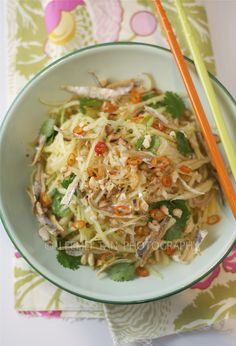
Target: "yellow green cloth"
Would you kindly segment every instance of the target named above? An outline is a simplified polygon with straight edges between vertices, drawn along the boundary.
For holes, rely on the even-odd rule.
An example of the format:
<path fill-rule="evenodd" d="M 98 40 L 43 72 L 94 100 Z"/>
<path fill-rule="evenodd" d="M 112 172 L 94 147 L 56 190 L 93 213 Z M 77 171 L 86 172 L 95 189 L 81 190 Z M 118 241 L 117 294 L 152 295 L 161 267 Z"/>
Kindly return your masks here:
<path fill-rule="evenodd" d="M 139 41 L 168 47 L 167 43 L 159 25 L 152 0 L 17 0 L 7 1 L 8 11 L 8 38 L 9 66 L 8 77 L 10 98 L 14 97 L 18 90 L 37 72 L 51 61 L 73 50 L 92 44 L 111 41 Z M 155 338 L 162 336 L 203 327 L 236 315 L 236 247 L 228 257 L 205 279 L 190 289 L 171 297 L 155 302 L 136 305 L 110 305 L 97 303 L 78 298 L 54 286 L 32 270 L 17 252 L 14 258 L 15 300 L 15 307 L 19 312 L 34 316 L 66 318 L 106 318 L 115 344 Z M 209 70 L 214 73 L 214 62 L 207 22 L 206 14 L 203 7 L 196 4 L 194 0 L 183 0 L 184 4 L 203 56 Z M 177 13 L 172 0 L 163 0 L 166 9 L 184 53 L 189 54 L 185 40 L 177 17 Z"/>

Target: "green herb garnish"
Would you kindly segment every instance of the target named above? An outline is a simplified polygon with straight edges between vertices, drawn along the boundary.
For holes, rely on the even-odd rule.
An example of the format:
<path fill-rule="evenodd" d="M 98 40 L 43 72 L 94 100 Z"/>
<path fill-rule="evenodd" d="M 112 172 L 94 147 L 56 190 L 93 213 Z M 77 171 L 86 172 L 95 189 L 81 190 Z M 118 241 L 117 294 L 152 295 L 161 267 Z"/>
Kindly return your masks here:
<path fill-rule="evenodd" d="M 193 150 L 188 139 L 187 138 L 182 132 L 178 131 L 176 131 L 176 136 L 177 148 L 180 153 L 185 156 L 188 156 L 192 154 L 193 152 Z"/>
<path fill-rule="evenodd" d="M 158 96 L 153 92 L 152 93 L 145 95 L 142 97 L 142 101 L 146 101 L 150 99 L 156 97 L 154 96 Z"/>
<path fill-rule="evenodd" d="M 142 150 L 143 145 L 144 137 L 140 137 L 140 139 L 139 137 L 135 145 L 135 149 L 138 150 Z"/>
<path fill-rule="evenodd" d="M 85 98 L 81 98 L 79 99 L 80 105 L 80 111 L 84 114 L 86 114 L 86 107 L 91 107 L 99 110 L 101 107 L 103 103 L 103 101 L 95 99 Z"/>
<path fill-rule="evenodd" d="M 58 239 L 57 242 L 57 248 L 60 247 L 62 247 L 69 244 L 73 239 L 74 237 L 78 236 L 79 232 L 78 230 L 74 230 L 76 231 L 72 231 L 68 234 L 62 238 Z M 58 250 L 61 251 L 63 250 Z"/>
<path fill-rule="evenodd" d="M 45 121 L 44 122 L 42 126 L 41 125 L 40 134 L 41 134 L 45 136 L 47 137 L 45 138 L 49 138 L 54 133 L 55 119 L 51 118 L 49 118 Z"/>
<path fill-rule="evenodd" d="M 47 138 L 46 143 L 48 145 L 52 144 L 55 138 L 55 136 L 56 136 L 58 132 L 54 130 L 51 136 Z"/>
<path fill-rule="evenodd" d="M 151 138 L 151 143 L 149 149 L 148 147 L 148 151 L 153 152 L 151 153 L 156 154 L 157 151 L 159 147 L 161 142 L 160 143 L 160 139 L 159 136 L 155 135 L 152 135 Z"/>
<path fill-rule="evenodd" d="M 160 139 L 157 135 L 153 135 L 152 134 L 151 139 L 150 147 L 146 149 L 154 154 L 156 154 L 158 147 L 159 149 L 160 143 Z M 143 146 L 144 138 L 142 135 L 137 141 L 135 145 L 136 150 L 141 150 L 145 148 Z"/>
<path fill-rule="evenodd" d="M 67 206 L 65 209 L 65 206 L 61 204 L 61 202 L 63 195 L 61 194 L 56 190 L 53 194 L 52 202 L 51 206 L 53 214 L 54 214 L 58 217 L 64 217 L 69 216 L 71 212 L 69 208 Z"/>
<path fill-rule="evenodd" d="M 186 205 L 186 203 L 184 200 L 180 200 L 168 201 L 164 200 L 162 201 L 161 201 L 150 204 L 149 209 L 150 210 L 152 210 L 158 208 L 158 209 L 163 205 L 165 205 L 168 209 L 171 216 L 176 219 L 176 220 L 175 224 L 168 229 L 163 239 L 169 241 L 180 238 L 182 232 L 186 226 L 188 220 L 191 214 L 189 210 Z M 181 209 L 182 213 L 181 217 L 179 218 L 173 214 L 173 210 L 176 208 Z"/>
<path fill-rule="evenodd" d="M 117 263 L 110 267 L 105 270 L 105 271 L 110 279 L 114 281 L 130 281 L 134 279 L 135 279 L 136 276 L 134 264 L 128 263 Z"/>
<path fill-rule="evenodd" d="M 62 182 L 62 186 L 67 189 L 70 184 L 71 184 L 75 177 L 75 174 L 73 173 L 72 172 L 68 178 L 63 180 Z"/>
<path fill-rule="evenodd" d="M 79 268 L 81 263 L 81 256 L 73 256 L 69 255 L 63 250 L 59 250 L 57 255 L 57 259 L 60 264 L 65 268 L 68 268 L 72 270 L 75 270 Z"/>
<path fill-rule="evenodd" d="M 140 122 L 141 124 L 146 125 L 147 128 L 150 128 L 152 125 L 154 120 L 153 116 L 146 113 L 144 115 L 143 113 L 144 117 Z"/>
<path fill-rule="evenodd" d="M 166 108 L 167 112 L 169 112 L 173 118 L 179 118 L 182 116 L 185 109 L 185 105 L 183 101 L 179 95 L 175 93 L 167 91 L 165 94 L 164 100 L 164 104 Z"/>
<path fill-rule="evenodd" d="M 165 107 L 165 103 L 163 99 L 162 101 L 158 101 L 154 103 L 149 104 L 148 106 L 153 108 L 156 109 L 163 107 Z"/>

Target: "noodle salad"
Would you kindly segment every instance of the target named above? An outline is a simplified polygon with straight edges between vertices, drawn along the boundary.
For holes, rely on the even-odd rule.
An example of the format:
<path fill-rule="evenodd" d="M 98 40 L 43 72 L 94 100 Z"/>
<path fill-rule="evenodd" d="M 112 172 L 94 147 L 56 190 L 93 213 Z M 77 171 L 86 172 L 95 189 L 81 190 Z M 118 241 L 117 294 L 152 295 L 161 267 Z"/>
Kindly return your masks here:
<path fill-rule="evenodd" d="M 41 127 L 32 164 L 33 168 L 32 181 L 27 191 L 32 201 L 34 213 L 39 223 L 39 234 L 43 241 L 57 249 L 57 259 L 65 268 L 78 269 L 80 265 L 87 265 L 95 269 L 98 275 L 104 272 L 111 279 L 117 281 L 128 281 L 138 277 L 144 277 L 155 271 L 156 265 L 174 261 L 187 264 L 199 253 L 201 244 L 208 233 L 206 226 L 219 222 L 217 195 L 221 190 L 213 167 L 205 148 L 204 142 L 194 116 L 179 95 L 170 91 L 162 92 L 154 87 L 151 76 L 144 74 L 142 78 L 115 82 L 107 80 L 101 81 L 94 75 L 97 82 L 96 86 L 63 86 L 72 96 L 69 100 L 50 108 L 48 117 Z"/>

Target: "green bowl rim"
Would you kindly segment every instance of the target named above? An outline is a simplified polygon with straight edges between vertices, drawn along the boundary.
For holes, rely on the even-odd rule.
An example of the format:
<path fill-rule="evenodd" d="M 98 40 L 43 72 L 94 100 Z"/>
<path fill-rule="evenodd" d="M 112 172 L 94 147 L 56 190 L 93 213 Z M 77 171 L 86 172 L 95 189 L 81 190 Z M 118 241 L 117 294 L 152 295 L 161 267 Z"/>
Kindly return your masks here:
<path fill-rule="evenodd" d="M 201 280 L 209 274 L 213 269 L 217 267 L 230 252 L 233 247 L 236 243 L 236 236 L 232 244 L 230 244 L 229 248 L 219 261 L 215 264 L 205 273 L 190 283 L 170 293 L 164 294 L 160 296 L 152 298 L 130 301 L 118 301 L 120 302 L 93 298 L 85 295 L 79 294 L 68 289 L 57 283 L 45 275 L 40 272 L 27 258 L 27 256 L 23 254 L 16 244 L 14 240 L 10 230 L 7 226 L 4 219 L 3 212 L 2 199 L 0 199 L 0 218 L 7 234 L 10 239 L 15 247 L 30 266 L 43 277 L 50 282 L 61 289 L 69 293 L 82 298 L 93 301 L 103 303 L 114 304 L 118 305 L 125 304 L 137 304 L 155 301 L 163 299 L 171 296 L 181 292 L 184 290 L 189 288 Z M 79 49 L 67 54 L 60 58 L 54 61 L 46 66 L 32 77 L 17 94 L 11 103 L 10 107 L 8 109 L 0 127 L 0 141 L 4 130 L 4 126 L 9 115 L 11 111 L 14 107 L 16 103 L 20 98 L 23 93 L 39 76 L 42 76 L 45 72 L 49 70 L 55 65 L 71 56 L 79 54 L 84 51 L 109 46 L 121 46 L 125 45 L 130 46 L 145 46 L 165 51 L 171 54 L 171 50 L 161 46 L 155 45 L 139 42 L 111 42 L 93 45 Z M 236 101 L 229 91 L 227 89 L 212 73 L 208 72 L 211 79 L 215 81 L 217 85 L 221 88 L 236 106 Z M 195 65 L 192 59 L 184 56 L 185 59 L 193 65 Z"/>

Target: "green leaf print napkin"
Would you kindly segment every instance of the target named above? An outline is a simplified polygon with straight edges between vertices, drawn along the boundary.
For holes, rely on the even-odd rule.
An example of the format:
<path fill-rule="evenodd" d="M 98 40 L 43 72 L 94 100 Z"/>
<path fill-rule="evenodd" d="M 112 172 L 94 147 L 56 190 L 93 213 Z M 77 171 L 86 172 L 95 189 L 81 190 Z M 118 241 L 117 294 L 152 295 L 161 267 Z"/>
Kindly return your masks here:
<path fill-rule="evenodd" d="M 85 46 L 102 42 L 115 41 L 139 41 L 168 47 L 155 14 L 154 3 L 150 0 L 12 0 L 7 2 L 8 12 L 8 46 L 9 68 L 8 74 L 9 98 L 14 97 L 18 90 L 37 72 L 51 61 L 71 51 Z M 21 313 L 33 316 L 68 318 L 106 318 L 115 344 L 155 338 L 162 336 L 203 327 L 236 315 L 236 246 L 223 263 L 203 280 L 191 288 L 177 295 L 155 302 L 136 305 L 110 305 L 91 302 L 74 296 L 54 286 L 31 269 L 17 251 L 14 256 L 15 308 Z M 214 73 L 214 62 L 205 12 L 203 7 L 197 5 L 194 0 L 183 0 L 208 69 Z M 175 8 L 172 0 L 163 0 L 164 4 L 182 47 L 184 54 L 189 54 L 177 17 Z"/>

